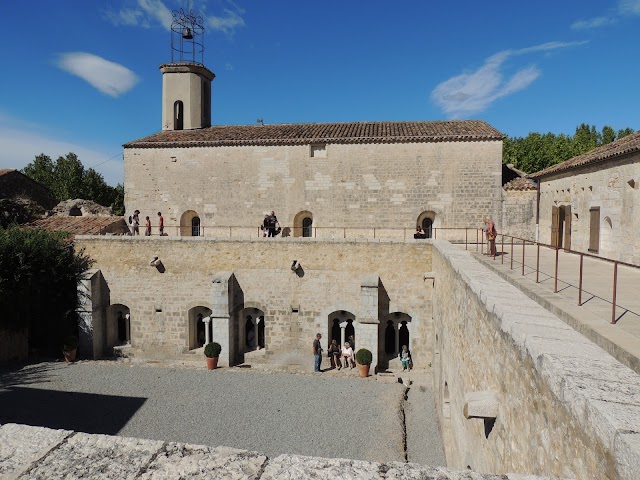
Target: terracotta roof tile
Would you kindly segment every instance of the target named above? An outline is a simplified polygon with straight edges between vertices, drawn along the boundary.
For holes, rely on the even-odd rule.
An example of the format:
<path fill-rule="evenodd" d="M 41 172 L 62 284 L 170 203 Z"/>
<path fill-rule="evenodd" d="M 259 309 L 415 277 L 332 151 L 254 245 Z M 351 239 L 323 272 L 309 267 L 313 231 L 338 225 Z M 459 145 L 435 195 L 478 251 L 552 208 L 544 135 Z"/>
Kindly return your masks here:
<path fill-rule="evenodd" d="M 383 143 L 412 142 L 468 141 L 502 140 L 504 135 L 483 121 L 475 120 L 454 120 L 450 121 L 378 122 L 318 123 L 223 126 L 214 126 L 202 129 L 162 131 L 147 137 L 127 143 L 123 148 L 159 148 L 182 147 L 258 145 L 295 145 L 315 143 Z"/>
<path fill-rule="evenodd" d="M 539 178 L 551 174 L 614 158 L 624 155 L 640 151 L 640 130 L 621 139 L 594 149 L 588 152 L 547 168 L 538 172 L 528 175 L 529 178 Z"/>
<path fill-rule="evenodd" d="M 505 184 L 502 188 L 506 191 L 536 191 L 537 187 L 534 181 L 528 179 L 523 177 L 517 177 Z"/>
<path fill-rule="evenodd" d="M 52 216 L 38 219 L 25 225 L 28 228 L 37 228 L 54 231 L 63 231 L 73 235 L 98 235 L 104 232 L 106 228 L 129 231 L 123 218 L 115 216 L 103 217 L 91 216 L 93 217 L 69 216 Z M 122 225 L 117 225 L 120 221 Z"/>

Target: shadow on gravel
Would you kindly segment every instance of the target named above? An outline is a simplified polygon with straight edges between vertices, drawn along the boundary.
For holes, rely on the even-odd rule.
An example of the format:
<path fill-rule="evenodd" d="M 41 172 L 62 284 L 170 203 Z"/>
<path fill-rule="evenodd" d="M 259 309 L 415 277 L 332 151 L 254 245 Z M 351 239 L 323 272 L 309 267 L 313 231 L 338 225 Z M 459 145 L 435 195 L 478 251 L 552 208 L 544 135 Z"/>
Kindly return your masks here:
<path fill-rule="evenodd" d="M 55 368 L 55 364 L 47 363 L 40 363 L 34 364 L 6 366 L 0 368 L 0 392 L 4 389 L 21 385 L 27 385 L 35 383 L 49 382 L 49 372 Z"/>
<path fill-rule="evenodd" d="M 41 426 L 56 429 L 65 429 L 88 433 L 117 434 L 129 420 L 144 403 L 146 398 L 115 396 L 19 387 L 10 388 L 0 393 L 0 424 L 9 423 L 27 424 L 34 426 Z"/>

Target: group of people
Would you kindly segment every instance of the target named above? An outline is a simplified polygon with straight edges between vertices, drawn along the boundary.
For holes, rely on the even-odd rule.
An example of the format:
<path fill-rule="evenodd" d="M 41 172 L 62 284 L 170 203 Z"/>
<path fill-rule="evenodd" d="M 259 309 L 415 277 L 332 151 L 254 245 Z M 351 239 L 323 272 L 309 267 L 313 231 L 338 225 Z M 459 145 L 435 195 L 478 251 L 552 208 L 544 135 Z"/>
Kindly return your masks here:
<path fill-rule="evenodd" d="M 130 235 L 134 236 L 136 235 L 140 235 L 140 211 L 136 209 L 132 215 L 128 219 L 128 224 Z M 145 236 L 151 236 L 151 229 L 152 227 L 150 217 L 146 215 L 145 220 Z M 164 219 L 161 212 L 158 212 L 159 222 L 158 229 L 159 227 L 159 235 L 162 236 L 164 235 Z"/>
<path fill-rule="evenodd" d="M 343 368 L 347 369 L 349 368 L 353 369 L 356 365 L 355 352 L 355 340 L 353 335 L 350 335 L 341 348 L 338 344 L 336 340 L 332 339 L 328 349 L 328 356 L 330 360 L 331 368 L 340 370 Z M 313 342 L 314 362 L 314 372 L 321 372 L 322 354 L 323 350 L 320 341 L 322 337 L 321 333 L 317 333 Z M 411 370 L 412 366 L 411 354 L 407 346 L 403 344 L 399 357 L 404 371 Z"/>
<path fill-rule="evenodd" d="M 416 232 L 414 234 L 414 239 L 424 239 L 428 238 L 427 234 L 424 230 L 419 224 L 416 228 Z"/>
<path fill-rule="evenodd" d="M 262 237 L 275 237 L 281 232 L 281 228 L 278 221 L 274 211 L 271 211 L 271 213 L 264 216 L 263 222 L 260 228 L 262 232 Z"/>

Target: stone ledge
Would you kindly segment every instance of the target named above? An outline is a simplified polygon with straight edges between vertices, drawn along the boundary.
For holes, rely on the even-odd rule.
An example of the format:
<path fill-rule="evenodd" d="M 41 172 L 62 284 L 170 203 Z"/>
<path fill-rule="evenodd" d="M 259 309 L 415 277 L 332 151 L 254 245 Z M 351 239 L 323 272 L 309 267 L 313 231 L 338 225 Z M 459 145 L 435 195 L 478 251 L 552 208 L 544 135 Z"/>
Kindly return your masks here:
<path fill-rule="evenodd" d="M 336 478 L 378 480 L 390 479 L 451 480 L 544 480 L 544 477 L 513 474 L 501 475 L 485 474 L 469 471 L 455 471 L 440 467 L 430 467 L 408 463 L 382 463 L 342 459 L 332 459 L 292 455 L 280 455 L 272 459 L 258 453 L 226 447 L 213 447 L 94 434 L 90 434 L 13 424 L 0 426 L 0 475 L 7 479 L 48 478 L 121 479 L 168 480 L 177 478 L 190 480 L 214 478 L 268 480 L 282 479 L 301 480 L 308 479 L 331 480 Z"/>

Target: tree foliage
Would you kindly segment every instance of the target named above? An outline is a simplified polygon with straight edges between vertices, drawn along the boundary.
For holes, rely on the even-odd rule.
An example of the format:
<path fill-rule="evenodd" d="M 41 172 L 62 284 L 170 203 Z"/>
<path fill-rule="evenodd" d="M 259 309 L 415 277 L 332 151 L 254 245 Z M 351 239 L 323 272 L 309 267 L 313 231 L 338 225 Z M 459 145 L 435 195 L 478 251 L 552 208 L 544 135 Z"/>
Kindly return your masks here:
<path fill-rule="evenodd" d="M 0 330 L 10 329 L 17 330 L 28 329 L 30 347 L 51 353 L 59 353 L 64 336 L 77 335 L 77 309 L 78 305 L 77 286 L 85 272 L 90 268 L 93 261 L 82 252 L 75 252 L 72 245 L 67 241 L 64 233 L 11 226 L 7 228 L 0 228 L 0 313 Z"/>
<path fill-rule="evenodd" d="M 114 214 L 119 215 L 124 215 L 124 187 L 119 183 L 115 188 L 106 184 L 102 175 L 92 168 L 85 169 L 82 163 L 74 153 L 69 153 L 65 156 L 60 156 L 54 163 L 48 155 L 41 154 L 35 157 L 34 161 L 27 165 L 21 172 L 49 188 L 58 201 L 80 198 L 90 200 L 107 207 L 111 207 Z"/>
<path fill-rule="evenodd" d="M 503 143 L 503 163 L 512 164 L 517 168 L 529 173 L 533 173 L 587 152 L 595 148 L 612 142 L 633 133 L 633 129 L 627 128 L 616 131 L 611 126 L 604 126 L 600 132 L 593 126 L 584 123 L 577 127 L 573 136 L 562 134 L 532 132 L 525 137 L 507 137 Z"/>

